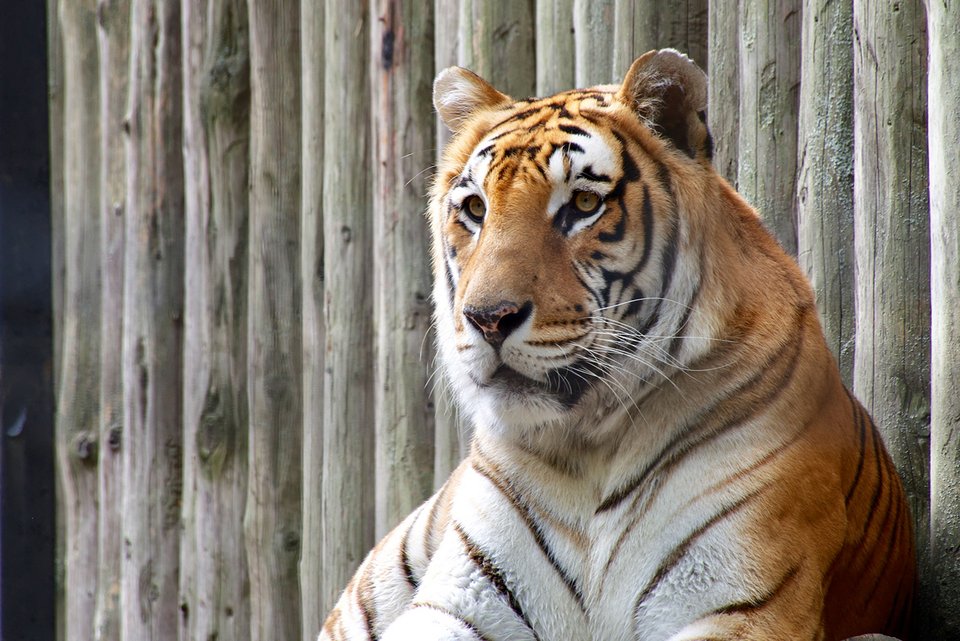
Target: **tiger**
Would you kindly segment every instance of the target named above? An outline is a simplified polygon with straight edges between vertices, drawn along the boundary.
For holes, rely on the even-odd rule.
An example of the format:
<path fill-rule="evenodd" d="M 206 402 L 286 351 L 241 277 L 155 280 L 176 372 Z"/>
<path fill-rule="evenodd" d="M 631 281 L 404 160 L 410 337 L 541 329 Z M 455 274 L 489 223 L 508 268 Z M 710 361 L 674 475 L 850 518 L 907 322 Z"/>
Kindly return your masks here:
<path fill-rule="evenodd" d="M 434 108 L 453 134 L 436 172 L 428 203 L 438 349 L 444 376 L 474 428 L 469 454 L 438 492 L 389 533 L 365 558 L 324 624 L 318 639 L 606 641 L 837 640 L 870 632 L 906 638 L 915 580 L 914 542 L 909 510 L 899 478 L 869 413 L 845 387 L 822 333 L 811 287 L 801 270 L 764 227 L 757 213 L 712 166 L 713 141 L 706 125 L 706 75 L 686 54 L 663 48 L 638 57 L 621 84 L 566 91 L 546 98 L 512 99 L 469 70 L 449 67 L 434 79 Z"/>

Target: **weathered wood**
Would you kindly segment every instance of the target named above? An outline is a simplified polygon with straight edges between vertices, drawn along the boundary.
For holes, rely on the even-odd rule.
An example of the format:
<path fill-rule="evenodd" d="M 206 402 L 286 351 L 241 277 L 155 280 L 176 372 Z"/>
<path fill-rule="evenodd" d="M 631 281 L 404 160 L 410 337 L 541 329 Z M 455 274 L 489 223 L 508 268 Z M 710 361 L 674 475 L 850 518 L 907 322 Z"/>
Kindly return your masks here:
<path fill-rule="evenodd" d="M 298 569 L 301 535 L 301 475 L 302 443 L 300 235 L 300 52 L 298 0 L 250 0 L 249 9 L 251 103 L 248 328 L 249 472 L 244 532 L 250 577 L 251 624 L 251 640 L 294 639 L 301 637 Z"/>
<path fill-rule="evenodd" d="M 434 437 L 433 406 L 427 386 L 428 367 L 432 360 L 427 339 L 431 316 L 430 303 L 431 280 L 428 255 L 429 235 L 423 211 L 434 153 L 434 120 L 430 105 L 433 74 L 433 3 L 402 3 L 397 0 L 376 0 L 372 5 L 370 62 L 373 104 L 371 114 L 374 156 L 373 189 L 374 309 L 377 346 L 375 376 L 375 480 L 376 538 L 382 537 L 430 495 L 433 487 Z"/>
<path fill-rule="evenodd" d="M 854 33 L 854 232 L 857 275 L 854 390 L 875 419 L 902 478 L 915 523 L 921 577 L 929 576 L 929 533 L 930 327 L 930 244 L 928 218 L 926 104 L 926 41 L 924 13 L 920 2 L 856 0 L 853 5 Z M 921 591 L 915 601 L 916 638 L 929 638 L 925 625 L 929 583 L 921 582 Z"/>
<path fill-rule="evenodd" d="M 738 3 L 727 0 L 710 0 L 708 10 L 708 63 L 706 68 L 708 76 L 708 123 L 714 142 L 714 165 L 718 173 L 736 186 L 738 171 L 738 155 L 740 96 L 740 57 L 738 44 L 739 38 L 739 18 Z"/>
<path fill-rule="evenodd" d="M 614 28 L 613 78 L 621 79 L 635 58 L 651 49 L 669 47 L 677 49 L 692 58 L 702 69 L 707 69 L 708 57 L 707 27 L 708 23 L 708 8 L 706 0 L 684 0 L 671 2 L 666 0 L 616 0 Z M 726 11 L 736 10 L 736 3 L 727 2 Z M 733 40 L 727 40 L 722 46 L 735 49 Z"/>
<path fill-rule="evenodd" d="M 434 419 L 435 425 L 434 448 L 434 488 L 441 486 L 463 457 L 468 446 L 470 430 L 465 417 L 461 416 L 455 402 L 447 388 L 435 350 L 429 363 L 430 371 L 429 385 L 435 408 Z M 435 34 L 434 38 L 435 72 L 439 71 L 449 66 L 458 64 L 459 0 L 435 0 Z M 436 160 L 440 157 L 452 134 L 437 116 L 436 121 Z M 431 330 L 428 340 L 432 346 L 436 344 L 436 333 Z M 572 79 L 572 58 L 570 71 Z"/>
<path fill-rule="evenodd" d="M 322 550 L 323 580 L 320 609 L 326 614 L 374 542 L 374 427 L 372 295 L 372 240 L 370 164 L 370 91 L 368 57 L 369 18 L 365 3 L 350 3 L 340 6 L 328 2 L 325 16 L 324 135 L 324 157 L 337 161 L 323 163 L 324 256 L 324 314 L 326 330 L 323 427 Z"/>
<path fill-rule="evenodd" d="M 63 245 L 65 272 L 63 284 L 60 359 L 56 421 L 57 457 L 65 510 L 65 634 L 67 640 L 84 641 L 92 637 L 97 588 L 98 558 L 97 462 L 99 415 L 100 304 L 100 271 L 98 66 L 95 13 L 91 5 L 75 0 L 60 0 L 59 11 L 63 40 L 64 69 L 63 178 Z"/>
<path fill-rule="evenodd" d="M 63 293 L 66 276 L 64 239 L 65 233 L 65 220 L 63 199 L 64 185 L 64 76 L 63 44 L 58 11 L 58 0 L 46 0 L 48 111 L 48 132 L 49 154 L 51 235 L 51 297 L 53 337 L 52 344 L 52 366 L 53 398 L 57 397 L 59 388 L 63 313 Z M 58 472 L 55 482 L 55 529 L 56 535 L 54 568 L 55 598 L 55 632 L 57 641 L 65 641 L 65 631 L 65 505 L 61 478 Z"/>
<path fill-rule="evenodd" d="M 797 246 L 796 227 L 796 180 L 798 103 L 800 72 L 800 0 L 742 0 L 739 8 L 740 78 L 737 187 L 754 207 L 788 253 L 795 254 Z"/>
<path fill-rule="evenodd" d="M 182 479 L 182 373 L 183 275 L 183 196 L 180 10 L 177 0 L 134 0 L 131 9 L 131 46 L 126 154 L 127 183 L 123 308 L 123 385 L 124 389 L 122 511 L 123 553 L 121 560 L 121 638 L 142 641 L 166 641 L 177 637 L 178 603 L 179 528 Z"/>
<path fill-rule="evenodd" d="M 853 184 L 853 42 L 852 3 L 812 0 L 804 7 L 799 122 L 798 191 L 798 260 L 813 285 L 820 317 L 829 347 L 838 361 L 842 377 L 847 385 L 852 385 L 854 329 Z"/>
<path fill-rule="evenodd" d="M 932 625 L 926 638 L 941 639 L 960 638 L 960 463 L 960 184 L 957 179 L 960 174 L 960 126 L 956 114 L 956 105 L 960 103 L 960 34 L 960 3 L 955 0 L 928 0 L 926 4 L 929 45 L 928 121 L 931 257 L 931 478 L 931 556 L 933 560 Z"/>
<path fill-rule="evenodd" d="M 184 385 L 183 389 L 184 449 L 182 531 L 180 546 L 180 639 L 225 639 L 240 641 L 250 638 L 250 612 L 248 572 L 242 534 L 246 494 L 248 435 L 246 382 L 249 95 L 249 67 L 246 4 L 241 0 L 217 0 L 183 4 L 183 67 L 185 215 Z"/>
<path fill-rule="evenodd" d="M 573 14 L 574 0 L 537 0 L 535 10 L 536 92 L 541 97 L 574 87 L 575 71 L 574 21 Z"/>
<path fill-rule="evenodd" d="M 536 81 L 534 35 L 534 0 L 515 0 L 508 2 L 493 0 L 462 0 L 460 4 L 458 46 L 458 64 L 472 70 L 492 82 L 501 91 L 516 98 L 524 98 L 535 94 Z"/>
<path fill-rule="evenodd" d="M 575 50 L 575 86 L 580 87 L 588 87 L 612 82 L 615 77 L 622 77 L 626 70 L 613 72 L 613 41 L 609 38 L 614 22 L 615 0 L 574 0 L 573 14 Z"/>
<path fill-rule="evenodd" d="M 321 608 L 323 575 L 322 556 L 322 499 L 324 360 L 325 331 L 324 326 L 323 220 L 324 70 L 324 4 L 316 2 L 306 2 L 301 5 L 300 19 L 301 41 L 301 116 L 302 120 L 301 179 L 301 254 L 300 271 L 302 298 L 303 449 L 302 534 L 300 566 L 301 626 L 304 641 L 315 641 L 327 612 Z"/>
<path fill-rule="evenodd" d="M 123 461 L 121 453 L 123 426 L 123 366 L 122 359 L 125 208 L 126 190 L 126 165 L 124 131 L 127 103 L 127 73 L 130 47 L 129 38 L 130 21 L 129 0 L 100 0 L 97 7 L 99 22 L 97 37 L 99 52 L 100 130 L 100 200 L 99 204 L 101 297 L 100 301 L 101 337 L 99 361 L 100 375 L 99 467 L 98 476 L 99 530 L 98 575 L 94 632 L 95 641 L 120 641 L 120 566 L 122 551 L 121 526 L 121 484 L 123 476 Z"/>

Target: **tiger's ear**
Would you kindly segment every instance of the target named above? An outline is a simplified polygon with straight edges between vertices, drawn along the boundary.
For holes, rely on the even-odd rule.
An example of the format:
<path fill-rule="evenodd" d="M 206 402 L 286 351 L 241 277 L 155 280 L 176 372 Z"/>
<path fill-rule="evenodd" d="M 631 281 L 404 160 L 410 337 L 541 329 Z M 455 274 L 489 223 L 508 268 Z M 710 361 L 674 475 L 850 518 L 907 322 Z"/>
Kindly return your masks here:
<path fill-rule="evenodd" d="M 657 51 L 651 51 L 639 57 L 631 66 L 617 94 L 618 99 L 630 106 L 657 133 L 694 159 L 701 151 L 708 161 L 713 157 L 712 140 L 706 126 L 707 78 L 703 71 L 687 56 L 673 49 L 664 49 Z"/>
<path fill-rule="evenodd" d="M 470 117 L 482 110 L 494 107 L 512 101 L 509 97 L 501 93 L 475 73 L 466 69 L 454 66 L 442 70 L 437 76 L 433 85 L 433 103 L 443 122 L 455 134 Z"/>

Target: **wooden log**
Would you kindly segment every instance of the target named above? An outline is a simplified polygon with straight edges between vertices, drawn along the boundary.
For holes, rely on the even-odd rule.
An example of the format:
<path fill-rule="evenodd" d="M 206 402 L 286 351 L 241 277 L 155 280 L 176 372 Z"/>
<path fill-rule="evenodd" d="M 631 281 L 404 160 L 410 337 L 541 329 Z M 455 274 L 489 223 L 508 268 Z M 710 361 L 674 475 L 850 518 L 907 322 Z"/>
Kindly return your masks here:
<path fill-rule="evenodd" d="M 960 212 L 960 188 L 956 179 L 960 172 L 960 152 L 957 147 L 960 131 L 955 109 L 960 99 L 960 30 L 960 4 L 955 0 L 929 0 L 926 4 L 929 46 L 928 122 L 931 254 L 931 488 L 931 554 L 935 585 L 931 595 L 932 626 L 927 637 L 941 639 L 960 638 L 960 535 Z"/>
<path fill-rule="evenodd" d="M 242 533 L 246 495 L 248 436 L 246 380 L 249 102 L 250 98 L 247 17 L 246 4 L 241 0 L 184 3 L 183 21 L 183 67 L 185 215 L 184 383 L 183 392 L 184 432 L 184 486 L 180 551 L 180 639 L 250 639 L 249 579 Z"/>
<path fill-rule="evenodd" d="M 461 416 L 443 375 L 436 351 L 434 349 L 430 366 L 431 372 L 429 385 L 435 407 L 434 418 L 435 425 L 434 446 L 435 455 L 434 466 L 434 489 L 439 489 L 464 456 L 469 445 L 470 428 L 465 417 Z M 435 22 L 434 51 L 436 72 L 453 65 L 461 64 L 458 55 L 459 0 L 435 0 Z M 444 148 L 449 141 L 451 133 L 437 115 L 436 122 L 436 160 L 440 159 Z M 436 345 L 436 333 L 432 330 L 429 339 L 431 345 Z M 572 76 L 572 63 L 571 59 L 571 80 Z"/>
<path fill-rule="evenodd" d="M 52 367 L 53 399 L 58 395 L 60 375 L 60 354 L 63 332 L 63 294 L 65 278 L 65 217 L 63 200 L 64 186 L 64 77 L 63 43 L 58 12 L 58 0 L 46 0 L 48 111 L 51 237 L 51 297 L 53 337 L 52 346 Z M 65 504 L 61 477 L 57 472 L 55 482 L 55 558 L 54 562 L 55 604 L 55 632 L 57 641 L 65 641 Z"/>
<path fill-rule="evenodd" d="M 251 639 L 295 639 L 301 636 L 298 568 L 301 536 L 301 471 L 302 443 L 300 235 L 300 71 L 299 2 L 295 0 L 252 0 L 248 3 L 251 65 L 250 212 L 248 311 L 249 471 L 244 534 L 250 575 Z"/>
<path fill-rule="evenodd" d="M 327 612 L 321 607 L 323 574 L 322 557 L 322 488 L 325 342 L 324 313 L 324 250 L 323 222 L 324 68 L 324 3 L 306 2 L 301 5 L 300 19 L 301 41 L 301 116 L 302 120 L 301 179 L 301 254 L 300 271 L 302 298 L 302 378 L 303 382 L 302 529 L 301 557 L 299 569 L 302 639 L 315 641 Z"/>
<path fill-rule="evenodd" d="M 708 60 L 708 44 L 707 40 L 708 12 L 707 0 L 685 0 L 669 2 L 665 0 L 616 0 L 614 32 L 613 78 L 621 79 L 635 58 L 652 49 L 668 47 L 674 48 L 686 54 L 706 71 Z M 725 3 L 727 12 L 736 11 L 736 3 Z M 735 49 L 732 39 L 723 43 L 723 47 Z"/>
<path fill-rule="evenodd" d="M 708 76 L 708 123 L 714 142 L 714 165 L 718 173 L 735 186 L 738 173 L 740 90 L 739 21 L 738 4 L 727 0 L 710 0 L 708 8 L 708 63 L 706 68 Z"/>
<path fill-rule="evenodd" d="M 516 98 L 524 98 L 534 94 L 536 82 L 534 35 L 534 0 L 516 0 L 509 2 L 493 0 L 463 0 L 460 4 L 458 46 L 458 64 L 469 68 L 494 84 L 497 89 Z"/>
<path fill-rule="evenodd" d="M 380 538 L 430 496 L 433 486 L 434 441 L 433 406 L 427 386 L 428 368 L 433 356 L 426 340 L 430 325 L 429 231 L 423 214 L 434 151 L 434 124 L 431 103 L 433 73 L 433 3 L 402 3 L 397 0 L 376 0 L 372 5 L 371 30 L 372 132 L 374 143 L 373 202 L 374 307 L 376 332 L 375 407 L 375 469 L 376 539 Z"/>
<path fill-rule="evenodd" d="M 929 482 L 930 378 L 930 250 L 927 179 L 926 84 L 926 39 L 924 14 L 920 2 L 856 0 L 853 5 L 854 33 L 854 218 L 855 256 L 857 273 L 854 390 L 873 416 L 902 478 L 914 520 L 921 577 L 932 576 L 929 564 L 930 486 Z M 929 584 L 923 582 L 915 603 L 916 638 L 930 638 L 925 626 Z"/>
<path fill-rule="evenodd" d="M 327 613 L 374 542 L 374 448 L 372 288 L 373 284 L 370 161 L 369 17 L 365 3 L 326 4 L 324 41 L 326 66 L 324 77 L 324 159 L 323 175 L 324 247 L 324 316 L 326 329 L 324 395 L 322 518 L 322 580 L 320 610 Z"/>
<path fill-rule="evenodd" d="M 574 0 L 537 0 L 535 10 L 536 94 L 544 97 L 575 86 Z"/>
<path fill-rule="evenodd" d="M 93 635 L 98 573 L 97 545 L 98 541 L 97 475 L 99 411 L 100 312 L 100 266 L 98 68 L 95 13 L 90 5 L 74 0 L 60 0 L 59 11 L 63 40 L 64 71 L 63 178 L 63 242 L 65 277 L 63 283 L 59 381 L 57 387 L 56 444 L 65 520 L 65 633 L 67 641 L 89 639 Z"/>
<path fill-rule="evenodd" d="M 182 339 L 184 282 L 181 49 L 179 1 L 173 0 L 134 0 L 131 9 L 131 47 L 126 151 L 127 187 L 124 276 L 123 351 L 124 410 L 122 504 L 123 555 L 121 559 L 121 638 L 141 641 L 168 640 L 177 636 L 180 504 L 182 484 Z"/>
<path fill-rule="evenodd" d="M 124 129 L 127 104 L 127 73 L 130 49 L 130 4 L 128 0 L 100 0 L 97 7 L 99 22 L 97 37 L 99 54 L 100 128 L 100 271 L 101 275 L 100 324 L 101 338 L 99 359 L 100 379 L 99 464 L 98 479 L 99 527 L 98 575 L 94 632 L 95 641 L 120 641 L 120 567 L 122 551 L 121 533 L 123 460 L 121 453 L 123 426 L 123 311 L 126 168 Z"/>
<path fill-rule="evenodd" d="M 795 254 L 797 246 L 796 227 L 796 186 L 798 99 L 800 72 L 800 0 L 744 0 L 739 7 L 740 77 L 737 187 L 739 191 L 756 208 L 767 226 L 775 235 L 788 253 Z"/>
<path fill-rule="evenodd" d="M 614 24 L 614 15 L 615 5 L 614 0 L 574 0 L 573 19 L 574 23 L 575 58 L 575 86 L 580 87 L 588 87 L 612 82 L 615 77 L 622 77 L 626 70 L 613 72 L 613 42 L 609 37 Z"/>
<path fill-rule="evenodd" d="M 854 331 L 853 182 L 853 37 L 852 4 L 825 0 L 810 0 L 803 10 L 802 62 L 800 93 L 798 177 L 798 261 L 813 285 L 821 321 L 830 348 L 838 362 L 844 382 L 852 386 Z"/>

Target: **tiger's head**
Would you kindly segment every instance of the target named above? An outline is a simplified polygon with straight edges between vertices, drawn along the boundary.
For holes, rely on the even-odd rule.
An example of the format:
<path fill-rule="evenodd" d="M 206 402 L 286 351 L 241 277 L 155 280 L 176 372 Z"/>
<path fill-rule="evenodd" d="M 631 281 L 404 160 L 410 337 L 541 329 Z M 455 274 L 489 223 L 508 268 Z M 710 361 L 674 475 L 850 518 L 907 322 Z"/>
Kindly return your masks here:
<path fill-rule="evenodd" d="M 706 76 L 690 59 L 672 49 L 647 53 L 634 62 L 622 84 L 559 93 L 547 98 L 513 100 L 471 72 L 454 66 L 439 73 L 434 85 L 434 106 L 454 136 L 443 157 L 432 192 L 430 209 L 435 279 L 436 318 L 442 362 L 460 402 L 482 428 L 522 432 L 553 426 L 582 427 L 637 402 L 645 387 L 662 383 L 672 370 L 697 351 L 696 341 L 682 340 L 700 284 L 694 238 L 703 232 L 700 212 L 720 181 L 711 166 L 712 142 L 705 123 Z"/>

